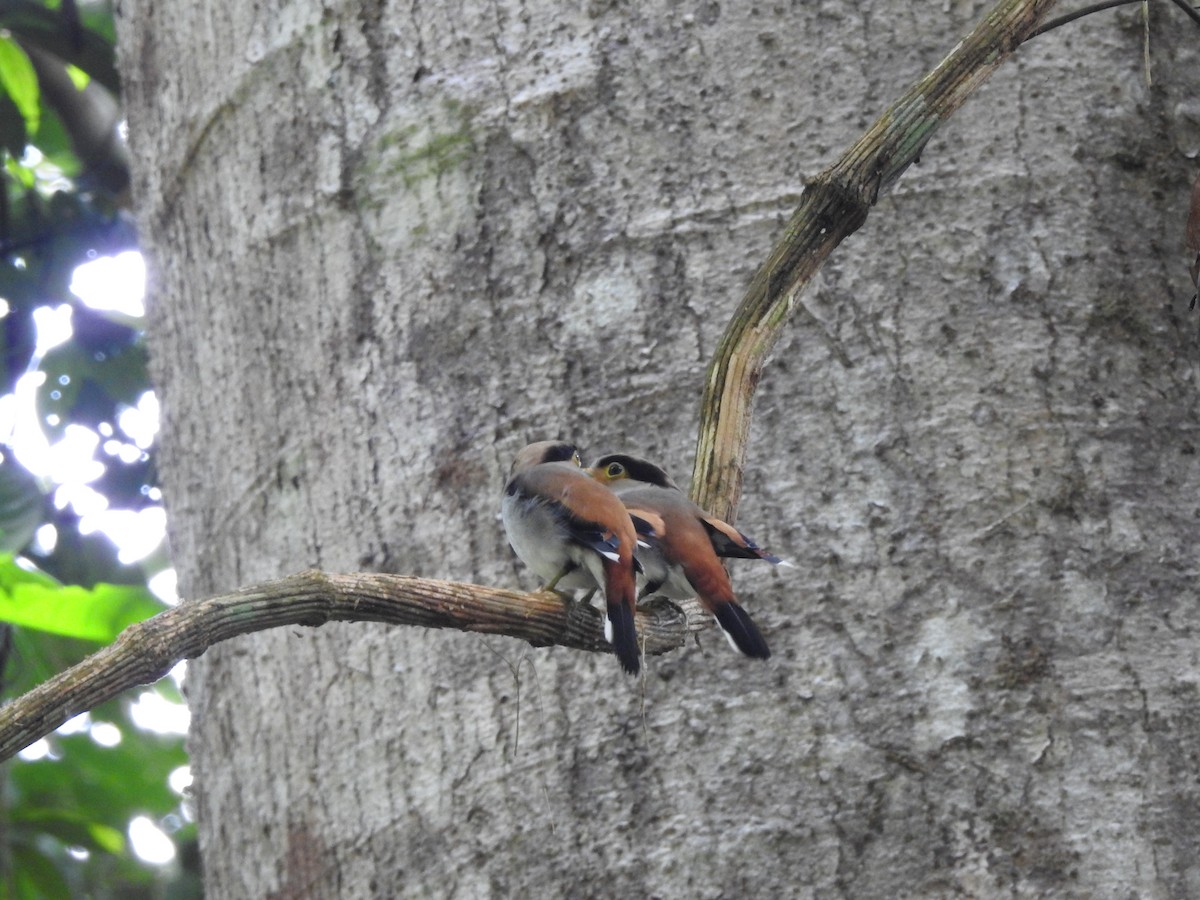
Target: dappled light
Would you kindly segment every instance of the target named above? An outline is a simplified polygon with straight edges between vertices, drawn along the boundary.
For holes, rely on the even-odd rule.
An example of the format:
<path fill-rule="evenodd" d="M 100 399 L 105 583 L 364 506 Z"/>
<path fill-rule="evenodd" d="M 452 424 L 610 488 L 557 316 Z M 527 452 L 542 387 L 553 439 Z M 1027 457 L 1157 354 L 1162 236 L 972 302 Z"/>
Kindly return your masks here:
<path fill-rule="evenodd" d="M 86 304 L 97 310 L 117 312 L 133 317 L 144 316 L 145 266 L 141 253 L 135 250 L 129 250 L 112 256 L 101 256 L 75 268 L 69 289 Z"/>
<path fill-rule="evenodd" d="M 165 539 L 165 517 L 153 456 L 158 424 L 158 401 L 150 388 L 143 335 L 146 276 L 125 194 L 129 182 L 113 60 L 111 9 L 106 5 L 30 1 L 0 9 L 0 53 L 6 77 L 0 80 L 0 190 L 0 338 L 4 379 L 0 385 L 0 683 L 4 700 L 19 695 L 162 607 L 175 593 Z M 189 720 L 175 679 L 116 701 L 96 717 L 78 716 L 27 749 L 4 772 L 4 830 L 0 872 L 0 894 L 6 897 L 139 895 L 181 885 L 173 840 L 188 840 L 189 816 L 167 778 L 186 764 L 181 738 Z"/>
<path fill-rule="evenodd" d="M 138 816 L 129 824 L 129 835 L 135 854 L 144 861 L 156 865 L 162 865 L 174 860 L 176 852 L 174 844 L 165 832 L 146 816 Z"/>

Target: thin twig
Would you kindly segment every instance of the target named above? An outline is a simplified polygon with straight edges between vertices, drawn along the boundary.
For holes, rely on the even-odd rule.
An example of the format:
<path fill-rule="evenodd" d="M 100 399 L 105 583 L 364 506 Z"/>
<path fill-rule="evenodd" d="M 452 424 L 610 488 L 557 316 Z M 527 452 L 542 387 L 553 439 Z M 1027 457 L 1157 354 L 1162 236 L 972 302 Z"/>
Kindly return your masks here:
<path fill-rule="evenodd" d="M 527 593 L 468 584 L 389 574 L 332 575 L 310 571 L 205 600 L 185 603 L 125 629 L 112 644 L 0 708 L 0 762 L 76 716 L 136 685 L 154 683 L 180 661 L 197 657 L 214 644 L 239 635 L 287 625 L 319 626 L 330 621 L 365 621 L 512 636 L 536 646 L 556 645 L 589 652 L 611 652 L 603 637 L 601 612 L 582 603 L 568 603 L 552 592 Z M 696 604 L 661 604 L 637 612 L 637 626 L 648 654 L 660 654 L 683 645 L 688 635 L 710 627 L 711 621 Z"/>
<path fill-rule="evenodd" d="M 1092 14 L 1120 6 L 1140 2 L 1144 0 L 1106 0 L 1055 18 L 1044 23 L 1030 34 L 1026 40 L 1030 40 L 1042 34 Z"/>
<path fill-rule="evenodd" d="M 1062 15 L 1046 22 L 1029 35 L 1028 40 L 1089 15 L 1116 7 L 1146 1 L 1144 0 L 1107 0 L 1087 6 L 1076 11 Z M 1198 24 L 1200 24 L 1200 11 L 1184 0 L 1173 0 L 1171 1 Z"/>
<path fill-rule="evenodd" d="M 1200 10 L 1183 0 L 1173 0 L 1174 4 L 1182 10 L 1194 21 L 1200 25 Z"/>
<path fill-rule="evenodd" d="M 1152 87 L 1152 76 L 1150 46 L 1150 25 L 1149 0 L 1143 0 L 1141 9 L 1143 26 L 1142 30 L 1143 38 L 1143 52 L 1144 74 L 1145 83 L 1147 88 Z"/>

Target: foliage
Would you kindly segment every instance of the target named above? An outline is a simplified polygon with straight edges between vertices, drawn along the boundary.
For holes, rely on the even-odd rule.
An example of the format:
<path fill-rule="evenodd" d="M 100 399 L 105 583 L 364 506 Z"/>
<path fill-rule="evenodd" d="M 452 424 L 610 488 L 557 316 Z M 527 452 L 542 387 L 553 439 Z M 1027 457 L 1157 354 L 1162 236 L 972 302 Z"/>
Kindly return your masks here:
<path fill-rule="evenodd" d="M 36 418 L 50 448 L 79 425 L 98 432 L 106 449 L 89 487 L 107 499 L 110 508 L 137 511 L 157 504 L 153 457 L 120 433 L 121 415 L 149 390 L 140 320 L 86 306 L 70 289 L 75 269 L 90 260 L 136 248 L 136 234 L 126 206 L 128 174 L 117 130 L 119 119 L 111 12 L 104 3 L 79 8 L 73 0 L 0 0 L 0 361 L 0 406 L 13 399 L 23 378 L 40 376 Z M 113 701 L 51 737 L 37 759 L 15 760 L 3 768 L 0 832 L 0 898 L 88 896 L 187 897 L 200 895 L 192 829 L 167 776 L 187 764 L 181 738 L 143 730 L 134 723 L 134 695 Z M 111 539 L 81 527 L 82 516 L 49 478 L 28 472 L 10 446 L 0 445 L 0 698 L 15 697 L 113 639 L 120 629 L 163 608 L 146 587 L 148 577 L 166 565 L 163 552 L 140 566 L 122 562 Z M 132 820 L 141 814 L 173 833 L 179 855 L 173 867 L 146 866 L 133 854 L 127 834 Z M 56 347 L 38 346 L 37 316 L 69 308 L 72 338 Z M 176 703 L 181 699 L 169 680 L 153 690 Z"/>
<path fill-rule="evenodd" d="M 64 585 L 42 572 L 23 568 L 10 557 L 0 557 L 0 620 L 52 634 L 103 643 L 112 642 L 122 629 L 161 611 L 162 606 L 144 586 L 99 584 L 89 589 L 74 585 Z"/>

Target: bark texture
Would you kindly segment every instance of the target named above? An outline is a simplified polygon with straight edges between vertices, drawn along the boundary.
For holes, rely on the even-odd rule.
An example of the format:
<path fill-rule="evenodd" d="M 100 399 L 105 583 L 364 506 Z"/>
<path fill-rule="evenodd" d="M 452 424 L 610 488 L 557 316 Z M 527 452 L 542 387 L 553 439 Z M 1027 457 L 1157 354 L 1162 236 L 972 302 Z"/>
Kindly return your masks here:
<path fill-rule="evenodd" d="M 191 667 L 192 751 L 208 889 L 213 897 L 574 896 L 1194 896 L 1200 893 L 1200 732 L 1197 336 L 1182 236 L 1195 165 L 1197 33 L 1165 3 L 1151 6 L 1151 88 L 1143 80 L 1142 21 L 1132 10 L 1107 13 L 1035 40 L 942 130 L 800 301 L 761 383 L 739 525 L 798 564 L 784 573 L 735 563 L 735 585 L 775 652 L 765 666 L 735 658 L 717 635 L 650 664 L 644 686 L 621 676 L 614 659 L 490 637 L 354 624 L 262 633 L 215 648 Z M 120 1 L 119 31 L 139 208 L 153 275 L 152 351 L 165 417 L 162 471 L 182 592 L 195 598 L 309 567 L 374 570 L 532 587 L 507 549 L 497 519 L 499 490 L 513 453 L 530 439 L 568 436 L 597 451 L 634 449 L 688 479 L 703 371 L 727 318 L 796 202 L 805 176 L 827 165 L 904 86 L 938 63 L 986 3 L 434 5 Z"/>

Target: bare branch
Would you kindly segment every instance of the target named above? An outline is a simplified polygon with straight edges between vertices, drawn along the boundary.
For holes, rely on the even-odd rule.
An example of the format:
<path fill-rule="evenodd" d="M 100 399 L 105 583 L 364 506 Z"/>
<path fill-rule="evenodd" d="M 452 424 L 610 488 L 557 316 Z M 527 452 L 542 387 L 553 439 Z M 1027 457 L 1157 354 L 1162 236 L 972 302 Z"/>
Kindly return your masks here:
<path fill-rule="evenodd" d="M 209 599 L 187 602 L 125 629 L 112 644 L 0 708 L 0 762 L 80 713 L 89 710 L 129 688 L 158 680 L 180 661 L 197 657 L 212 645 L 240 635 L 286 625 L 320 626 L 329 621 L 365 621 L 511 636 L 541 647 L 554 645 L 592 652 L 612 652 L 603 636 L 602 613 L 587 605 L 569 602 L 553 592 L 526 593 L 483 586 L 398 575 L 368 573 L 337 575 L 309 571 Z M 637 611 L 637 628 L 647 654 L 657 655 L 682 646 L 688 635 L 710 627 L 712 620 L 695 604 L 650 603 Z"/>
<path fill-rule="evenodd" d="M 1000 0 L 984 19 L 936 68 L 915 84 L 834 164 L 806 186 L 799 205 L 780 240 L 758 272 L 722 338 L 706 376 L 692 490 L 694 500 L 719 518 L 734 521 L 740 495 L 752 400 L 766 357 L 777 341 L 797 296 L 833 249 L 866 222 L 868 210 L 918 156 L 937 128 L 1027 39 L 1054 4 L 1054 0 Z"/>

